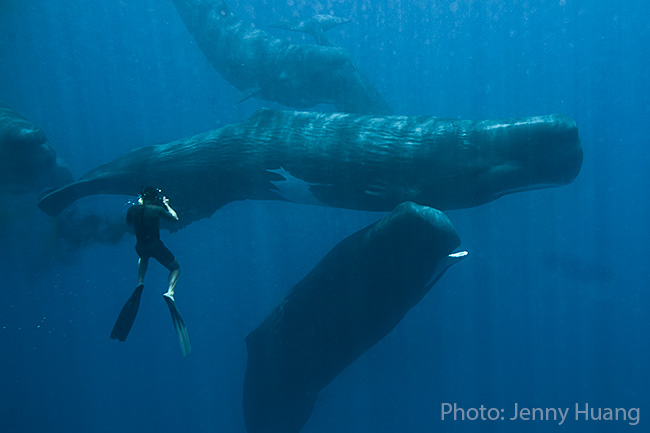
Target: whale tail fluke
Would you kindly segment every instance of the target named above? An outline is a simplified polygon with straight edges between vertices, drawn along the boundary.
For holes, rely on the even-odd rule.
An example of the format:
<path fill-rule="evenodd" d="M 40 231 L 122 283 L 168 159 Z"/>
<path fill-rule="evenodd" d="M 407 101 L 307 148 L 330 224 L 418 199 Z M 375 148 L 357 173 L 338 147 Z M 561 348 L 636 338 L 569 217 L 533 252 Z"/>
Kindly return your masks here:
<path fill-rule="evenodd" d="M 93 173 L 91 172 L 89 177 L 70 183 L 59 188 L 47 191 L 40 196 L 38 206 L 43 212 L 52 217 L 58 216 L 63 210 L 74 202 L 89 195 L 98 194 L 116 194 L 121 195 L 126 194 L 130 191 L 137 192 L 139 179 L 130 179 L 125 183 L 106 176 L 97 175 L 97 177 L 92 177 Z"/>
<path fill-rule="evenodd" d="M 92 181 L 83 180 L 74 182 L 56 189 L 47 191 L 39 198 L 38 206 L 43 212 L 52 217 L 59 215 L 65 208 L 78 199 L 90 194 L 93 194 L 95 190 L 91 185 Z"/>

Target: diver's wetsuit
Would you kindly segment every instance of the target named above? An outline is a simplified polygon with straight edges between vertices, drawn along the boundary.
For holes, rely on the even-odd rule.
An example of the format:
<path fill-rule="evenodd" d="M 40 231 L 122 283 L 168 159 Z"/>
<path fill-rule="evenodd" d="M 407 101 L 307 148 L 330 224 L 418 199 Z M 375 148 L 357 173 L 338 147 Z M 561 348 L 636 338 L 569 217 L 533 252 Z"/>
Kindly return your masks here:
<path fill-rule="evenodd" d="M 134 226 L 137 241 L 135 248 L 140 258 L 147 261 L 151 256 L 171 271 L 180 268 L 173 254 L 163 243 L 160 239 L 159 224 L 159 216 L 176 222 L 176 220 L 171 213 L 161 206 L 148 204 L 139 204 L 133 206 L 128 209 L 126 219 L 127 223 Z"/>

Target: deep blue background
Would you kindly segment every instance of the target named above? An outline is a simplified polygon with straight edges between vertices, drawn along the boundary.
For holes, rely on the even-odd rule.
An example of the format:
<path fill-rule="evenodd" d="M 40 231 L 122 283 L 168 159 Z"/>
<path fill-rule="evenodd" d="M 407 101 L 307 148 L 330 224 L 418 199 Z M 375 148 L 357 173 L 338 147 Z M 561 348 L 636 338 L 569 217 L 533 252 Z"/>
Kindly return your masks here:
<path fill-rule="evenodd" d="M 230 0 L 234 12 L 262 28 L 282 18 L 332 12 L 353 21 L 331 32 L 332 41 L 346 48 L 399 114 L 421 114 L 465 118 L 512 117 L 562 112 L 576 119 L 586 155 L 579 179 L 567 187 L 516 194 L 477 208 L 448 212 L 471 256 L 450 271 L 400 325 L 325 389 L 304 432 L 646 431 L 650 397 L 649 243 L 650 191 L 650 44 L 649 7 L 642 2 L 593 0 L 513 1 L 354 0 L 321 2 L 309 1 Z M 244 432 L 241 398 L 246 356 L 244 337 L 306 272 L 340 239 L 380 217 L 373 214 L 268 202 L 233 203 L 206 219 L 163 238 L 184 266 L 176 297 L 189 329 L 193 352 L 183 360 L 162 295 L 166 289 L 166 271 L 156 264 L 150 267 L 139 316 L 126 344 L 107 338 L 115 318 L 136 282 L 136 257 L 130 236 L 115 245 L 95 245 L 79 249 L 57 249 L 56 228 L 34 208 L 35 197 L 3 197 L 0 210 L 0 430 L 4 432 Z M 252 99 L 237 105 L 240 95 L 211 68 L 180 20 L 171 0 L 67 0 L 0 1 L 0 97 L 42 127 L 77 176 L 135 147 L 166 142 L 244 119 L 267 102 Z M 599 407 L 640 407 L 641 425 L 633 427 L 624 422 L 496 422 L 441 422 L 440 405 L 445 401 L 467 407 L 504 407 L 509 415 L 513 404 L 540 407 L 572 407 L 577 402 Z M 85 203 L 107 214 L 124 212 L 126 198 L 92 198 Z M 274 34 L 299 42 L 303 36 L 277 30 Z"/>

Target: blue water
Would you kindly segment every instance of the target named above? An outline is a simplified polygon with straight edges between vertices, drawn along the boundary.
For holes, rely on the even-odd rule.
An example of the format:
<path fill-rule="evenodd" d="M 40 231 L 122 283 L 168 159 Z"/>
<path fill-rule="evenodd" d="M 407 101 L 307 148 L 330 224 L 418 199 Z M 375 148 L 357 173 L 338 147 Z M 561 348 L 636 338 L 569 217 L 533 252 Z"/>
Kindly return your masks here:
<path fill-rule="evenodd" d="M 392 332 L 323 390 L 304 432 L 600 432 L 647 431 L 650 406 L 649 296 L 650 146 L 650 9 L 644 2 L 591 0 L 515 1 L 453 1 L 398 0 L 304 1 L 230 0 L 234 13 L 262 27 L 281 18 L 333 12 L 352 21 L 330 33 L 332 41 L 346 50 L 398 113 L 479 119 L 565 112 L 577 121 L 586 157 L 578 180 L 565 187 L 515 194 L 476 208 L 448 212 L 470 257 L 452 269 Z M 0 294 L 0 431 L 29 432 L 245 432 L 241 402 L 246 356 L 244 338 L 295 283 L 339 240 L 378 218 L 377 214 L 268 202 L 232 203 L 209 218 L 162 237 L 183 265 L 176 296 L 191 336 L 193 352 L 183 359 L 162 295 L 166 288 L 166 270 L 151 264 L 138 318 L 126 344 L 108 339 L 114 319 L 136 282 L 136 257 L 131 236 L 116 244 L 57 249 L 55 230 L 35 208 L 33 198 L 3 199 Z M 244 119 L 260 107 L 278 107 L 253 98 L 237 105 L 240 94 L 212 69 L 185 28 L 170 0 L 16 1 L 0 1 L 0 97 L 40 126 L 77 176 L 136 147 L 170 141 Z M 574 420 L 574 406 L 640 409 L 640 423 Z M 507 419 L 495 421 L 441 420 L 443 402 L 466 408 L 504 408 Z M 555 421 L 509 421 L 515 406 L 572 409 L 562 427 Z M 100 213 L 123 213 L 127 197 L 89 199 Z M 302 36 L 277 30 L 277 35 L 299 42 Z"/>

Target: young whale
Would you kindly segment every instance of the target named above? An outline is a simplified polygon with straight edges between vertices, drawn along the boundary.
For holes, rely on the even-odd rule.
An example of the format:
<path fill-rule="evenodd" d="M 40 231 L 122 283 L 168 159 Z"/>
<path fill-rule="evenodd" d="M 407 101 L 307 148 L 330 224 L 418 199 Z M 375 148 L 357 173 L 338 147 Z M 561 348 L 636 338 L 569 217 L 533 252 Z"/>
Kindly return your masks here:
<path fill-rule="evenodd" d="M 377 114 L 391 114 L 389 105 L 365 75 L 353 63 L 344 49 L 337 47 L 317 45 L 297 45 L 278 38 L 245 22 L 235 15 L 222 0 L 174 0 L 177 11 L 205 56 L 225 80 L 245 94 L 244 98 L 253 97 L 276 102 L 292 108 L 306 109 L 322 103 L 332 104 L 341 112 Z M 324 21 L 322 29 L 332 25 L 321 17 L 310 22 Z M 319 35 L 311 28 L 312 34 Z"/>

